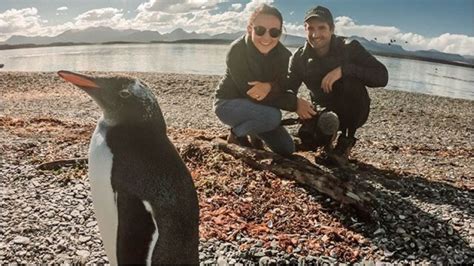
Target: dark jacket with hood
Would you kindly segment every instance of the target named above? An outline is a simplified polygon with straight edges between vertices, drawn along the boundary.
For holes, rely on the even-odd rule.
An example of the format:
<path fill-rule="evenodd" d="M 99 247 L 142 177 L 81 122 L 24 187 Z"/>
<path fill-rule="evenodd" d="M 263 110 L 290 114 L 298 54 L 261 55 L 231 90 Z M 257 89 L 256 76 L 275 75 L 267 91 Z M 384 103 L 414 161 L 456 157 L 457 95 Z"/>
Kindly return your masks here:
<path fill-rule="evenodd" d="M 261 54 L 246 34 L 232 43 L 229 51 L 226 57 L 226 62 L 227 68 L 224 76 L 220 82 L 216 91 L 216 99 L 226 99 L 245 98 L 255 102 L 271 106 L 290 111 L 296 111 L 296 97 L 292 91 L 284 91 L 282 84 L 285 82 L 288 69 L 288 65 L 291 52 L 279 42 L 267 55 Z M 261 101 L 256 101 L 246 94 L 252 86 L 247 83 L 251 81 L 270 82 L 272 86 L 270 93 Z"/>
<path fill-rule="evenodd" d="M 327 94 L 322 91 L 321 85 L 322 79 L 332 70 L 340 66 L 342 70 L 342 78 L 337 81 L 333 84 L 333 90 L 337 90 L 340 87 L 350 89 L 354 87 L 363 87 L 365 91 L 365 86 L 372 87 L 381 87 L 386 86 L 388 79 L 388 73 L 386 67 L 373 56 L 357 41 L 333 35 L 331 40 L 329 53 L 322 57 L 318 57 L 316 53 L 308 42 L 294 53 L 290 61 L 289 73 L 287 78 L 286 89 L 292 90 L 296 95 L 302 82 L 304 83 L 309 90 L 313 102 L 319 105 L 326 106 L 331 103 L 335 94 L 331 93 Z"/>

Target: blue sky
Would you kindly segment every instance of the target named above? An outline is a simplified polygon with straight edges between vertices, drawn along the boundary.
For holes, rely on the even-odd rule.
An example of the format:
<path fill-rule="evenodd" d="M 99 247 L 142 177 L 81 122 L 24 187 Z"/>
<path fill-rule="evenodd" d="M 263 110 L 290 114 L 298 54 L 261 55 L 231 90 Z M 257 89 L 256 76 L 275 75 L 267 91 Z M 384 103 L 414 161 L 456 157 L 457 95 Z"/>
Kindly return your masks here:
<path fill-rule="evenodd" d="M 0 0 L 0 42 L 14 35 L 56 35 L 68 29 L 78 29 L 94 26 L 107 26 L 119 29 L 131 28 L 143 30 L 155 30 L 166 33 L 177 27 L 190 31 L 204 32 L 212 34 L 224 32 L 243 30 L 249 14 L 254 6 L 262 2 L 270 3 L 282 11 L 288 34 L 303 35 L 302 18 L 307 9 L 316 5 L 323 5 L 329 8 L 336 19 L 336 33 L 342 35 L 356 35 L 370 39 L 376 38 L 381 41 L 396 39 L 403 43 L 408 42 L 406 49 L 434 49 L 449 52 L 474 55 L 474 0 L 453 0 L 449 1 L 433 0 L 402 0 L 394 1 L 372 0 L 258 0 L 246 1 L 224 0 L 58 0 Z"/>

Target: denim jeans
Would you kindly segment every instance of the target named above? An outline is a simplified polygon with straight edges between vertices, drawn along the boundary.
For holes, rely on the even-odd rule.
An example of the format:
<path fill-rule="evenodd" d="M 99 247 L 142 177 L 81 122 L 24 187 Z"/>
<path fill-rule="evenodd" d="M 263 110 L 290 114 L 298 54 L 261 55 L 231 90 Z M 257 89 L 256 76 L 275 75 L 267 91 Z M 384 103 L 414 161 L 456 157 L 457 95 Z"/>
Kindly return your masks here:
<path fill-rule="evenodd" d="M 231 127 L 233 133 L 239 137 L 248 135 L 260 137 L 273 152 L 286 156 L 292 154 L 295 150 L 295 146 L 291 137 L 285 128 L 280 125 L 281 121 L 281 111 L 276 108 L 255 103 L 247 99 L 239 98 L 235 99 L 218 99 L 214 105 L 214 111 L 221 122 Z"/>

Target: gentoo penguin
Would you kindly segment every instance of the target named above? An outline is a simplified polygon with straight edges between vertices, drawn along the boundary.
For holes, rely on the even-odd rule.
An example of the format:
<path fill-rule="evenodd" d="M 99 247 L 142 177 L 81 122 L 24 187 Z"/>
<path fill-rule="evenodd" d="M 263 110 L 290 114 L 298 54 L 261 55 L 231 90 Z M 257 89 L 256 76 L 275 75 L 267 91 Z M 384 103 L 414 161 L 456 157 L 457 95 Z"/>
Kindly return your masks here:
<path fill-rule="evenodd" d="M 139 80 L 126 77 L 93 77 L 67 71 L 59 71 L 58 75 L 83 90 L 93 98 L 103 112 L 91 139 L 89 153 L 89 175 L 95 212 L 106 252 L 111 264 L 198 264 L 198 246 L 199 240 L 198 231 L 199 209 L 196 191 L 190 174 L 175 148 L 166 135 L 166 125 L 158 103 L 150 89 Z"/>

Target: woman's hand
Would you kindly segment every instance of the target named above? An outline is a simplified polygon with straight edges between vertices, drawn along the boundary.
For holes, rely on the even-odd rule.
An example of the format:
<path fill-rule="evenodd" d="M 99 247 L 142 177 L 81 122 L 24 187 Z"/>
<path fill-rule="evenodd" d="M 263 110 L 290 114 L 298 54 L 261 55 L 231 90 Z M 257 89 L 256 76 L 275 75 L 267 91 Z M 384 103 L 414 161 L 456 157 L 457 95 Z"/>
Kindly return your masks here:
<path fill-rule="evenodd" d="M 322 88 L 325 93 L 329 93 L 331 92 L 333 88 L 333 84 L 342 77 L 342 71 L 341 67 L 337 67 L 328 73 L 327 74 L 323 79 L 321 83 L 321 86 Z"/>
<path fill-rule="evenodd" d="M 296 113 L 298 114 L 299 118 L 304 120 L 312 118 L 312 116 L 316 115 L 317 114 L 315 110 L 314 111 L 314 106 L 309 102 L 301 98 L 297 98 L 297 108 Z"/>
<path fill-rule="evenodd" d="M 268 94 L 271 90 L 271 84 L 267 82 L 252 81 L 247 83 L 253 87 L 247 91 L 247 95 L 248 95 L 252 98 L 258 101 L 262 101 Z"/>

